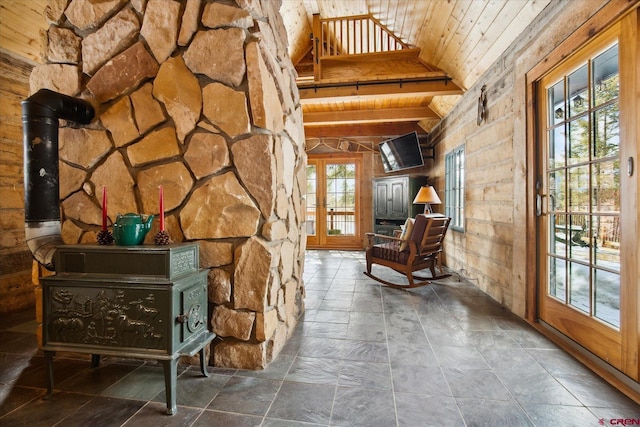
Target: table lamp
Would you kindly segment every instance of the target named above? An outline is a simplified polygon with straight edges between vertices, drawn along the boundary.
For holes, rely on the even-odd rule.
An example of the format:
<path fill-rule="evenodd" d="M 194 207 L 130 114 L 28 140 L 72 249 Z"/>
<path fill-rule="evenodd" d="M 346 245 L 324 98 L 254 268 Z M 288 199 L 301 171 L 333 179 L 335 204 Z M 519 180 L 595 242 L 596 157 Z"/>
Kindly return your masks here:
<path fill-rule="evenodd" d="M 440 204 L 442 203 L 435 190 L 430 184 L 426 186 L 422 186 L 414 199 L 413 204 L 424 204 L 424 214 L 432 214 L 433 212 L 430 205 L 433 204 Z"/>

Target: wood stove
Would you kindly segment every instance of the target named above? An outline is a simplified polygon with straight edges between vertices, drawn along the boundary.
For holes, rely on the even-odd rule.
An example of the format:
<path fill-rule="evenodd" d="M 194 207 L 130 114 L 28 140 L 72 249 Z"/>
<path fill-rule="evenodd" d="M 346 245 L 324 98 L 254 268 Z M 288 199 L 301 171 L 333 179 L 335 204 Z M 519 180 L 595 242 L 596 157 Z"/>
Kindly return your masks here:
<path fill-rule="evenodd" d="M 68 351 L 92 354 L 92 367 L 98 366 L 101 355 L 149 359 L 156 359 L 163 365 L 168 413 L 173 415 L 177 410 L 175 393 L 178 359 L 182 356 L 192 356 L 199 352 L 202 373 L 206 376 L 205 347 L 216 336 L 207 330 L 207 272 L 199 269 L 199 249 L 197 244 L 175 244 L 163 246 L 106 246 L 91 244 L 59 246 L 55 256 L 56 275 L 42 278 L 43 296 L 43 348 L 49 372 L 49 394 L 53 388 L 53 359 L 56 351 Z"/>

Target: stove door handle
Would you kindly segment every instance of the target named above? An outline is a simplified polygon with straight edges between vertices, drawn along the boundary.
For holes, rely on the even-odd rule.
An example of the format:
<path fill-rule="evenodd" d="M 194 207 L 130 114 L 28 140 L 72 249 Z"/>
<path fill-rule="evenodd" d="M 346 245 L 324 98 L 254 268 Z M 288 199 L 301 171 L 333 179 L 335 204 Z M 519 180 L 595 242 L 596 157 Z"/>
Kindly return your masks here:
<path fill-rule="evenodd" d="M 187 328 L 190 332 L 194 332 L 201 327 L 204 323 L 202 320 L 201 313 L 202 307 L 199 303 L 194 303 L 189 309 L 187 313 L 181 314 L 176 317 L 176 321 L 182 324 L 186 324 Z"/>

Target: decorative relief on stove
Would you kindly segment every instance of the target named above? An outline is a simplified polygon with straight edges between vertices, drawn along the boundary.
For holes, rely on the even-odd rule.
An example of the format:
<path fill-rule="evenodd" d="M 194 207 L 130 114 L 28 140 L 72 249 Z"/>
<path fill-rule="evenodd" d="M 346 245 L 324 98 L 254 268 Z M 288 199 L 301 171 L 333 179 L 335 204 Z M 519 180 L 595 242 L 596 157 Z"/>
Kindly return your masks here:
<path fill-rule="evenodd" d="M 164 348 L 166 344 L 163 321 L 156 304 L 156 296 L 143 290 L 110 290 L 91 288 L 70 289 L 64 288 L 52 288 L 51 293 L 51 309 L 48 317 L 50 340 L 63 342 L 156 349 Z"/>
<path fill-rule="evenodd" d="M 197 288 L 191 290 L 187 292 L 185 292 L 187 302 L 188 301 L 200 301 L 201 298 L 204 291 L 203 291 L 202 287 L 195 287 Z"/>
<path fill-rule="evenodd" d="M 171 258 L 171 267 L 174 275 L 178 275 L 186 272 L 190 272 L 196 270 L 196 254 L 194 250 L 175 253 Z"/>
<path fill-rule="evenodd" d="M 188 312 L 187 323 L 187 327 L 190 332 L 195 332 L 204 325 L 204 319 L 202 311 L 202 306 L 199 304 L 193 304 L 190 308 Z"/>

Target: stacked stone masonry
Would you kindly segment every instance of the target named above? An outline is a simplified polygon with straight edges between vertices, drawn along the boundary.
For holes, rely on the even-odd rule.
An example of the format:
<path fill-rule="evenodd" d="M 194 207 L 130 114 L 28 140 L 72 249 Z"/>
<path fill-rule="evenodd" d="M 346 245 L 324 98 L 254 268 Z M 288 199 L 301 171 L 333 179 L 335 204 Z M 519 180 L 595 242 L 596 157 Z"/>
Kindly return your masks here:
<path fill-rule="evenodd" d="M 62 122 L 59 139 L 62 230 L 65 243 L 94 242 L 101 225 L 101 199 L 103 188 L 108 190 L 108 212 L 111 221 L 119 213 L 159 214 L 158 187 L 163 186 L 167 230 L 173 242 L 199 241 L 201 267 L 209 270 L 210 328 L 220 337 L 214 344 L 212 363 L 219 367 L 262 369 L 281 351 L 304 309 L 304 287 L 302 279 L 305 244 L 303 206 L 306 186 L 304 136 L 294 68 L 286 52 L 286 33 L 279 14 L 280 0 L 188 0 L 184 1 L 162 0 L 50 0 L 46 13 L 49 24 L 45 64 L 35 67 L 30 78 L 30 93 L 46 88 L 89 101 L 96 108 L 96 119 L 85 127 Z M 158 225 L 156 220 L 145 244 L 152 244 Z"/>

